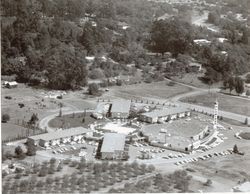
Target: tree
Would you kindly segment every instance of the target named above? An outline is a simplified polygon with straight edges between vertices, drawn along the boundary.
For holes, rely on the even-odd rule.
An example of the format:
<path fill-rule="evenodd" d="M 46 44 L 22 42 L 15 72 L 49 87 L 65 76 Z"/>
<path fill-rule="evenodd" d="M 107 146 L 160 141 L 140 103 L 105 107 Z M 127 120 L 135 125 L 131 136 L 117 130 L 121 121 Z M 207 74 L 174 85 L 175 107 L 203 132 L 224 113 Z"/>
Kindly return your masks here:
<path fill-rule="evenodd" d="M 249 124 L 249 120 L 247 116 L 245 120 L 245 125 L 248 125 Z"/>
<path fill-rule="evenodd" d="M 20 182 L 19 189 L 20 187 L 20 192 L 27 192 L 29 187 L 29 182 L 27 180 L 23 180 Z"/>
<path fill-rule="evenodd" d="M 235 89 L 238 94 L 238 95 L 243 93 L 244 91 L 244 82 L 240 77 L 236 77 L 235 80 Z"/>
<path fill-rule="evenodd" d="M 212 184 L 212 183 L 211 179 L 207 179 L 207 181 L 203 184 L 206 186 L 211 186 Z"/>
<path fill-rule="evenodd" d="M 33 143 L 27 142 L 27 153 L 25 153 L 29 156 L 33 156 L 36 155 L 36 147 Z"/>
<path fill-rule="evenodd" d="M 23 149 L 22 150 L 21 146 L 17 146 L 15 149 L 15 153 L 17 157 L 18 158 L 23 159 L 25 156 Z"/>
<path fill-rule="evenodd" d="M 249 42 L 249 38 L 250 34 L 246 27 L 243 29 L 242 38 L 241 39 L 242 43 L 247 45 Z"/>
<path fill-rule="evenodd" d="M 162 55 L 166 52 L 170 52 L 175 56 L 176 56 L 180 53 L 184 53 L 190 46 L 193 40 L 193 30 L 191 25 L 186 22 L 180 20 L 176 18 L 172 18 L 168 20 L 159 20 L 154 22 L 151 29 L 151 36 L 149 44 L 149 48 L 154 52 L 161 53 Z"/>
<path fill-rule="evenodd" d="M 55 158 L 51 158 L 50 160 L 50 164 L 53 165 L 56 163 L 56 159 Z"/>
<path fill-rule="evenodd" d="M 216 12 L 209 12 L 208 16 L 208 20 L 207 20 L 209 23 L 217 25 L 218 24 L 220 19 L 220 15 Z"/>
<path fill-rule="evenodd" d="M 235 87 L 235 83 L 236 85 L 235 80 L 235 78 L 234 77 L 230 77 L 228 81 L 228 86 L 230 91 L 230 95 L 232 91 Z"/>
<path fill-rule="evenodd" d="M 90 95 L 98 95 L 99 93 L 99 88 L 97 84 L 96 83 L 93 83 L 89 84 L 89 86 L 88 91 Z"/>
<path fill-rule="evenodd" d="M 235 153 L 239 153 L 239 151 L 237 145 L 235 144 L 233 148 L 233 152 Z"/>
<path fill-rule="evenodd" d="M 7 123 L 10 119 L 10 118 L 9 114 L 3 114 L 2 117 L 2 123 Z"/>
<path fill-rule="evenodd" d="M 57 168 L 57 170 L 58 172 L 62 170 L 62 166 L 61 163 L 60 163 Z"/>
<path fill-rule="evenodd" d="M 29 124 L 33 125 L 37 124 L 36 123 L 39 119 L 38 120 L 38 115 L 34 113 L 33 113 L 29 121 Z"/>

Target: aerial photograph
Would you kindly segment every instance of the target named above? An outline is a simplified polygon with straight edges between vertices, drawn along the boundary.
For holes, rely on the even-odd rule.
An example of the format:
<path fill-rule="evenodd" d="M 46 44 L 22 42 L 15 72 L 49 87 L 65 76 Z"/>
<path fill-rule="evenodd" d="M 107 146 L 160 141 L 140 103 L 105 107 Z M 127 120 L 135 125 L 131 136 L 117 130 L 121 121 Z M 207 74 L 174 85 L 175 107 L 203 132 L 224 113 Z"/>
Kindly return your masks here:
<path fill-rule="evenodd" d="M 6 194 L 103 193 L 219 193 L 250 192 L 250 0 L 1 0 L 1 181 L 0 193 Z"/>

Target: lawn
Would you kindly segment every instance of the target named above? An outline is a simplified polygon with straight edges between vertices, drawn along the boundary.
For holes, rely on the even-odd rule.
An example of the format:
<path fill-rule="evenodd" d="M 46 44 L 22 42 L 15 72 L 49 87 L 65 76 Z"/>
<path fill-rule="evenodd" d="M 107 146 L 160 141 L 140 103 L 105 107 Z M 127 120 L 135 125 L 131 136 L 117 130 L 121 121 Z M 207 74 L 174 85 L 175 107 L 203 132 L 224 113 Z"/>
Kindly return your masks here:
<path fill-rule="evenodd" d="M 190 88 L 177 84 L 173 84 L 175 85 L 171 86 L 168 85 L 169 81 L 162 81 L 160 82 L 154 82 L 149 84 L 145 83 L 138 84 L 132 85 L 128 85 L 120 87 L 116 87 L 112 88 L 116 96 L 130 99 L 133 98 L 139 98 L 143 97 L 160 99 L 163 98 L 169 98 L 179 94 L 185 93 L 191 90 Z"/>
<path fill-rule="evenodd" d="M 240 133 L 239 136 L 243 138 L 243 139 L 250 140 L 250 132 L 242 132 L 244 133 Z"/>
<path fill-rule="evenodd" d="M 65 128 L 80 127 L 80 126 L 84 127 L 88 127 L 88 125 L 95 122 L 97 120 L 90 116 L 90 113 L 86 113 L 85 119 L 85 123 L 84 121 L 83 123 L 84 113 L 76 113 L 74 114 L 64 115 L 61 117 L 55 117 L 54 119 L 50 120 L 48 124 L 50 127 L 57 128 Z"/>
<path fill-rule="evenodd" d="M 210 93 L 212 94 L 206 94 L 195 96 L 188 97 L 184 99 L 181 100 L 181 101 L 208 107 L 213 107 L 214 103 L 217 97 L 219 104 L 219 110 L 221 110 L 234 113 L 243 115 L 250 116 L 250 101 L 245 99 L 233 97 L 226 95 L 220 94 L 218 93 L 214 94 Z"/>

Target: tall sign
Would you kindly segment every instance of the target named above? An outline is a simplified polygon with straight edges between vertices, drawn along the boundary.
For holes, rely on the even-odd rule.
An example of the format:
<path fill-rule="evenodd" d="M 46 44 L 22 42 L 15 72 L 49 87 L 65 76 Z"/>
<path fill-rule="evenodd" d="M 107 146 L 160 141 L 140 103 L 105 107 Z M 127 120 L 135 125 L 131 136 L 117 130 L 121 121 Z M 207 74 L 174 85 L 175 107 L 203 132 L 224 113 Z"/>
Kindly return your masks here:
<path fill-rule="evenodd" d="M 213 128 L 216 129 L 217 129 L 218 121 L 218 101 L 217 98 L 214 104 L 214 115 Z"/>

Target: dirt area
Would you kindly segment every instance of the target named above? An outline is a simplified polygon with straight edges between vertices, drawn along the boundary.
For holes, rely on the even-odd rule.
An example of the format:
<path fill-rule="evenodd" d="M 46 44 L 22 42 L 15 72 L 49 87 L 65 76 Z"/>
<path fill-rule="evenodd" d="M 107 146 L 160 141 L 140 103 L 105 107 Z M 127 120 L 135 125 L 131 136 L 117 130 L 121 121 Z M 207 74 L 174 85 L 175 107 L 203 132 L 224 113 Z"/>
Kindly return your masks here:
<path fill-rule="evenodd" d="M 217 97 L 219 104 L 219 109 L 226 111 L 235 113 L 243 115 L 250 116 L 250 101 L 248 100 L 237 97 L 234 97 L 226 95 L 216 93 L 212 93 L 210 94 L 206 94 L 195 96 L 188 97 L 184 99 L 181 100 L 181 101 L 199 105 L 203 106 L 212 107 Z"/>
<path fill-rule="evenodd" d="M 191 90 L 190 88 L 177 84 L 176 84 L 172 86 L 166 85 L 170 82 L 168 81 L 160 81 L 162 82 L 158 82 L 150 83 L 151 84 L 144 83 L 133 85 L 128 85 L 120 87 L 113 87 L 112 90 L 113 95 L 117 97 L 128 98 L 126 99 L 136 98 L 140 98 L 144 97 L 151 98 L 169 98 L 178 94 L 186 93 L 187 92 Z"/>

